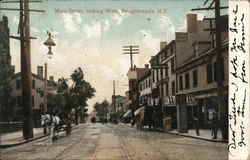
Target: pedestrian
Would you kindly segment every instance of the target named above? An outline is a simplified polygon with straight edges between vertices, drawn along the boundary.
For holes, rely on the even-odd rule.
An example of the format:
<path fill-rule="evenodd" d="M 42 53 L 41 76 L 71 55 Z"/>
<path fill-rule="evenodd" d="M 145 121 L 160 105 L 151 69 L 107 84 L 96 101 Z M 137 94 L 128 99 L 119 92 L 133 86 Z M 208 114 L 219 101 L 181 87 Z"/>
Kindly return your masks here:
<path fill-rule="evenodd" d="M 194 118 L 194 122 L 196 134 L 198 137 L 200 135 L 199 130 L 199 119 L 197 115 L 195 115 Z"/>
<path fill-rule="evenodd" d="M 218 127 L 219 123 L 218 125 L 219 122 L 218 115 L 216 111 L 213 112 L 212 125 L 212 135 L 211 135 L 213 139 L 217 139 L 217 135 Z"/>

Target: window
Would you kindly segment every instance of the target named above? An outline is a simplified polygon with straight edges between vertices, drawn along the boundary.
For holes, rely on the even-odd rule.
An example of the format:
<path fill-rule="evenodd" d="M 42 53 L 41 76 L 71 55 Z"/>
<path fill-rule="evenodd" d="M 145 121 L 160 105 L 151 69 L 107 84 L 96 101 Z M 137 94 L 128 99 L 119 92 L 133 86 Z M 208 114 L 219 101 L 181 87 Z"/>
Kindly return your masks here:
<path fill-rule="evenodd" d="M 189 89 L 190 88 L 189 77 L 189 73 L 186 73 L 185 76 L 185 89 Z"/>
<path fill-rule="evenodd" d="M 193 87 L 197 87 L 198 85 L 198 74 L 197 70 L 193 70 Z"/>
<path fill-rule="evenodd" d="M 35 89 L 35 80 L 32 80 L 32 89 Z"/>
<path fill-rule="evenodd" d="M 199 47 L 197 46 L 199 46 L 197 42 L 195 45 L 194 43 L 194 54 L 196 58 L 199 54 Z"/>
<path fill-rule="evenodd" d="M 212 71 L 212 64 L 209 64 L 209 66 L 208 64 L 206 68 L 207 72 L 207 83 L 209 83 L 207 84 L 212 83 L 213 78 Z"/>
<path fill-rule="evenodd" d="M 148 81 L 149 83 L 149 87 L 151 87 L 151 81 L 150 77 Z"/>
<path fill-rule="evenodd" d="M 179 89 L 182 90 L 183 90 L 183 77 L 181 75 L 179 78 Z"/>
<path fill-rule="evenodd" d="M 34 96 L 32 96 L 32 106 L 34 109 Z"/>
<path fill-rule="evenodd" d="M 166 86 L 166 96 L 169 96 L 169 86 L 167 81 Z"/>
<path fill-rule="evenodd" d="M 146 78 L 146 88 L 148 88 L 148 82 Z"/>
<path fill-rule="evenodd" d="M 156 81 L 159 81 L 159 69 L 157 69 L 156 72 Z"/>
<path fill-rule="evenodd" d="M 217 73 L 218 67 L 217 66 L 217 62 L 214 62 L 214 81 L 217 81 Z M 221 73 L 222 79 L 223 81 L 224 79 L 224 75 L 225 77 L 224 72 L 224 59 L 221 59 L 222 71 L 222 75 Z"/>
<path fill-rule="evenodd" d="M 17 90 L 21 89 L 21 80 L 16 80 L 16 88 Z"/>
<path fill-rule="evenodd" d="M 166 64 L 165 73 L 166 77 L 168 77 L 168 64 Z"/>
<path fill-rule="evenodd" d="M 175 70 L 174 58 L 172 58 L 171 61 L 171 73 L 173 74 Z"/>
<path fill-rule="evenodd" d="M 172 95 L 175 95 L 175 81 L 172 81 Z"/>
<path fill-rule="evenodd" d="M 152 79 L 153 77 L 152 81 L 154 84 L 155 80 L 155 78 L 154 69 L 152 72 Z"/>

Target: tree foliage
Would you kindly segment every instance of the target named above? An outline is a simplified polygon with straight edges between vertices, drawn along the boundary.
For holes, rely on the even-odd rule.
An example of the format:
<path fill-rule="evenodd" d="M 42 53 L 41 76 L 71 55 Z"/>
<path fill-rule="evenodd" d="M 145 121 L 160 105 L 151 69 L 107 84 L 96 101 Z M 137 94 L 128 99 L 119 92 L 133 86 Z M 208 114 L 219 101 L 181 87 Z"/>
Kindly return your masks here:
<path fill-rule="evenodd" d="M 95 111 L 97 112 L 97 116 L 99 117 L 101 121 L 106 120 L 107 120 L 107 118 L 108 108 L 110 104 L 109 103 L 105 98 L 103 101 L 104 102 L 98 103 L 100 102 L 96 102 L 93 107 L 94 107 Z"/>
<path fill-rule="evenodd" d="M 11 112 L 12 111 L 11 96 L 10 92 L 11 92 L 10 82 L 13 71 L 11 67 L 11 58 L 9 44 L 9 36 L 8 19 L 4 15 L 3 20 L 0 25 L 0 71 L 0 100 L 1 118 L 4 120 L 10 120 Z"/>

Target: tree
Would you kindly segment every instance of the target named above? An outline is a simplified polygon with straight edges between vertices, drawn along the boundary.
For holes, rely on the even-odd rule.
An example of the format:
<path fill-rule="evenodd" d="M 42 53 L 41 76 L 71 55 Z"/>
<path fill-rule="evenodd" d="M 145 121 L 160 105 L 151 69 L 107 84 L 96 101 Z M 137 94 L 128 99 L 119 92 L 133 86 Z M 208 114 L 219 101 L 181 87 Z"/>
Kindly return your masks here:
<path fill-rule="evenodd" d="M 72 78 L 73 84 L 71 88 L 69 89 L 69 93 L 70 97 L 68 97 L 68 104 L 70 108 L 74 108 L 75 110 L 75 123 L 77 126 L 78 122 L 78 118 L 79 114 L 82 115 L 84 110 L 88 105 L 87 104 L 87 100 L 93 97 L 94 97 L 94 93 L 96 92 L 95 88 L 92 87 L 90 83 L 84 80 L 84 75 L 82 70 L 81 67 L 78 67 L 78 68 L 74 70 L 70 77 Z M 79 112 L 80 110 L 80 114 Z"/>
<path fill-rule="evenodd" d="M 9 44 L 9 37 L 8 18 L 4 16 L 2 21 L 0 21 L 0 67 L 0 102 L 1 118 L 4 120 L 10 120 L 11 118 L 11 114 L 9 113 L 13 113 L 13 109 L 11 105 L 11 96 L 10 92 L 11 92 L 10 82 L 13 71 L 11 67 L 11 58 Z"/>
<path fill-rule="evenodd" d="M 58 79 L 57 86 L 57 93 L 65 92 L 68 88 L 68 79 L 66 79 L 63 77 L 62 77 Z"/>
<path fill-rule="evenodd" d="M 106 121 L 107 120 L 108 106 L 110 105 L 108 101 L 105 99 L 106 100 L 102 100 L 104 101 L 100 103 L 98 102 L 97 101 L 94 105 L 94 108 L 97 113 L 98 116 L 102 122 Z"/>

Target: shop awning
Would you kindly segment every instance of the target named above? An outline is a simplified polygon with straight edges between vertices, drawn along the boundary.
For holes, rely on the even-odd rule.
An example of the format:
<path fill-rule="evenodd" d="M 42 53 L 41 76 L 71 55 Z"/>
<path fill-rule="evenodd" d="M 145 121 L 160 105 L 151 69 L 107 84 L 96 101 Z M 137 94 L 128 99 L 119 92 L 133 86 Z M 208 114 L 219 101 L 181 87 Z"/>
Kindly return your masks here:
<path fill-rule="evenodd" d="M 216 97 L 217 96 L 217 92 L 213 93 L 207 94 L 198 95 L 194 96 L 195 98 L 199 99 L 211 97 Z"/>
<path fill-rule="evenodd" d="M 128 110 L 123 116 L 124 118 L 128 117 L 132 117 L 132 113 L 131 110 Z"/>
<path fill-rule="evenodd" d="M 145 108 L 144 106 L 139 108 L 134 112 L 134 114 L 135 116 L 139 114 L 141 110 Z"/>

